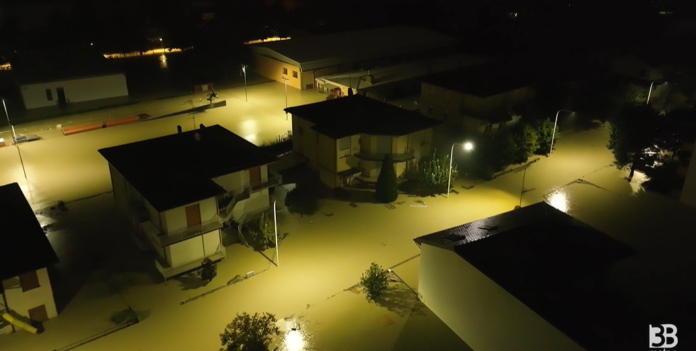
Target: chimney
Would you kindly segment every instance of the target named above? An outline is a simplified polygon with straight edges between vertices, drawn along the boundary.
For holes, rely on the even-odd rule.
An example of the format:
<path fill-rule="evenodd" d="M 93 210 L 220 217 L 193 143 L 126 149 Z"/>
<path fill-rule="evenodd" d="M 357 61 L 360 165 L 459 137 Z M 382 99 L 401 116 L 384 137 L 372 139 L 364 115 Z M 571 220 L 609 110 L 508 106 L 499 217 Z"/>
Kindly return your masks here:
<path fill-rule="evenodd" d="M 182 127 L 179 125 L 177 125 L 177 130 L 178 134 L 181 134 L 182 132 Z"/>

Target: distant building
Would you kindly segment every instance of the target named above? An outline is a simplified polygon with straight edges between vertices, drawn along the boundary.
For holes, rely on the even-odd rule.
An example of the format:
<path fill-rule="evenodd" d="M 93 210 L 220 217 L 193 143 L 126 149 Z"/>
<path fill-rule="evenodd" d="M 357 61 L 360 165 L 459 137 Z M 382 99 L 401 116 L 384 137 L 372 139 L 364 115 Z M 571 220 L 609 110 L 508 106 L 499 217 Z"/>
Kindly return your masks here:
<path fill-rule="evenodd" d="M 57 316 L 57 312 L 50 278 L 47 269 L 58 262 L 58 258 L 21 189 L 17 182 L 0 187 L 0 256 L 0 334 L 12 332 L 14 328 L 5 315 L 24 322 L 42 322 Z"/>
<path fill-rule="evenodd" d="M 127 101 L 129 95 L 125 74 L 114 66 L 113 61 L 109 61 L 101 54 L 95 51 L 89 51 L 71 54 L 62 52 L 40 53 L 22 53 L 16 54 L 9 58 L 13 73 L 17 81 L 26 109 L 32 109 L 90 102 L 93 107 L 105 106 Z"/>
<path fill-rule="evenodd" d="M 165 279 L 196 269 L 205 257 L 215 261 L 226 257 L 221 229 L 233 223 L 243 223 L 250 216 L 270 208 L 269 189 L 281 183 L 281 177 L 268 171 L 268 165 L 276 161 L 277 157 L 266 154 L 258 147 L 220 126 L 216 125 L 196 130 L 99 150 L 102 156 L 108 161 L 114 195 L 117 208 L 132 221 L 138 244 L 146 250 L 153 249 L 156 253 L 156 267 Z"/>
<path fill-rule="evenodd" d="M 436 57 L 451 53 L 457 49 L 458 40 L 426 29 L 402 27 L 382 28 L 300 37 L 289 40 L 255 44 L 250 47 L 254 58 L 251 68 L 260 75 L 282 83 L 287 80 L 288 86 L 300 89 L 314 89 L 316 78 L 361 69 L 372 69 L 393 64 L 410 62 L 419 59 Z"/>
<path fill-rule="evenodd" d="M 648 323 L 663 323 L 646 319 L 623 295 L 618 295 L 612 282 L 634 277 L 616 277 L 617 269 L 628 275 L 626 262 L 636 253 L 634 249 L 554 208 L 544 202 L 414 239 L 421 250 L 418 292 L 421 300 L 464 341 L 474 350 L 488 351 L 565 350 L 631 350 L 648 343 Z"/>
<path fill-rule="evenodd" d="M 310 166 L 318 172 L 323 183 L 331 187 L 341 187 L 350 185 L 355 180 L 375 183 L 381 170 L 381 166 L 386 154 L 391 154 L 394 160 L 397 176 L 403 180 L 412 172 L 416 171 L 418 159 L 429 155 L 432 149 L 432 129 L 441 122 L 395 106 L 359 95 L 355 95 L 286 109 L 292 115 L 293 135 L 293 151 L 308 158 Z"/>

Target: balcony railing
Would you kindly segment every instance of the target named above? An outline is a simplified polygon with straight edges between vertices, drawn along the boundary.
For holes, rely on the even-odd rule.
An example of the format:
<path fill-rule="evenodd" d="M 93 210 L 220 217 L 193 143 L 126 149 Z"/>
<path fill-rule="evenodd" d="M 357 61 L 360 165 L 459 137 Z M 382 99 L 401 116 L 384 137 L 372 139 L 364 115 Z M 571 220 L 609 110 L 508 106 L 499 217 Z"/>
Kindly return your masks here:
<path fill-rule="evenodd" d="M 361 159 L 371 161 L 383 161 L 387 153 L 374 153 L 360 152 L 354 155 Z M 412 150 L 404 153 L 396 154 L 392 154 L 394 162 L 405 162 L 411 160 L 415 158 L 415 152 Z"/>
<path fill-rule="evenodd" d="M 250 198 L 251 193 L 282 184 L 282 176 L 278 174 L 272 173 L 267 180 L 249 185 L 242 189 L 218 196 L 218 203 L 220 214 L 225 216 L 233 207 L 236 202 Z"/>
<path fill-rule="evenodd" d="M 149 221 L 142 224 L 142 228 L 143 232 L 158 243 L 162 247 L 168 246 L 206 233 L 222 228 L 222 224 L 216 219 L 206 221 L 198 225 L 182 229 L 165 234 L 153 223 Z"/>

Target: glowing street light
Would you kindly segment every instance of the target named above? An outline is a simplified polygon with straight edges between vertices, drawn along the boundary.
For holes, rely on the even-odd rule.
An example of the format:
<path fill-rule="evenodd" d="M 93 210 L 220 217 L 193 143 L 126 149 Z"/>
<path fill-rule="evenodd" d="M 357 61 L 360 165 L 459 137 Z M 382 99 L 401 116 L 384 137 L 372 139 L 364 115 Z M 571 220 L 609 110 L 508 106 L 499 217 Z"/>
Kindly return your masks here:
<path fill-rule="evenodd" d="M 651 93 L 653 89 L 654 84 L 659 81 L 652 81 L 650 85 L 649 90 L 646 101 L 646 104 L 649 105 L 651 94 Z M 665 84 L 668 82 L 664 82 Z"/>
<path fill-rule="evenodd" d="M 558 110 L 555 117 L 554 128 L 553 130 L 551 143 L 549 151 L 549 155 L 552 153 L 554 141 L 555 139 L 555 134 L 557 129 L 557 125 L 558 119 L 560 112 L 568 112 L 572 113 L 572 111 L 568 110 Z"/>
<path fill-rule="evenodd" d="M 450 190 L 451 186 L 451 182 L 453 163 L 453 158 L 454 146 L 458 145 L 462 146 L 462 147 L 464 151 L 469 151 L 473 150 L 473 144 L 470 142 L 466 142 L 462 144 L 456 143 L 452 144 L 451 148 L 450 159 L 449 172 L 448 181 L 447 194 L 447 198 L 449 198 Z"/>
<path fill-rule="evenodd" d="M 244 78 L 245 94 L 245 101 L 248 102 L 247 82 L 247 78 L 246 71 L 247 66 L 244 64 L 243 63 L 241 68 L 243 73 Z M 287 105 L 287 103 L 285 104 Z M 285 107 L 287 108 L 287 106 Z"/>
<path fill-rule="evenodd" d="M 161 38 L 159 38 L 160 43 L 161 41 L 162 51 L 163 56 L 165 53 L 165 48 L 163 43 L 163 39 Z"/>

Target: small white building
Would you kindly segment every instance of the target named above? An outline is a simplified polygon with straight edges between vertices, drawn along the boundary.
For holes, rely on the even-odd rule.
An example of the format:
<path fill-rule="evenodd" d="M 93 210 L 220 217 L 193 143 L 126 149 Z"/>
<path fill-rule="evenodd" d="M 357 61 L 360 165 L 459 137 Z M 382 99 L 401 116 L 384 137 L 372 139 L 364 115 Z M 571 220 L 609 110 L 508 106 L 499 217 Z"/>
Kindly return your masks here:
<path fill-rule="evenodd" d="M 125 74 L 117 69 L 114 64 L 96 52 L 89 52 L 85 54 L 73 55 L 59 53 L 41 54 L 22 53 L 11 57 L 10 62 L 18 83 L 24 103 L 26 109 L 32 109 L 56 106 L 66 106 L 72 104 L 91 102 L 92 107 L 100 107 L 99 102 L 105 106 L 127 101 L 129 95 Z"/>
<path fill-rule="evenodd" d="M 673 323 L 650 320 L 629 303 L 623 304 L 621 295 L 616 295 L 608 279 L 615 269 L 636 254 L 632 248 L 582 223 L 542 201 L 527 207 L 480 220 L 414 239 L 421 249 L 418 293 L 421 300 L 464 341 L 473 349 L 479 351 L 498 351 L 559 350 L 570 351 L 593 350 L 625 350 L 648 344 L 648 323 Z"/>
<path fill-rule="evenodd" d="M 47 268 L 58 262 L 57 256 L 18 184 L 14 183 L 0 187 L 0 242 L 0 310 L 0 334 L 18 331 L 24 323 L 34 325 L 57 316 L 57 312 L 50 279 Z M 15 324 L 9 322 L 14 319 Z"/>
<path fill-rule="evenodd" d="M 268 165 L 276 161 L 277 157 L 267 154 L 255 145 L 218 125 L 201 129 L 99 150 L 102 156 L 108 161 L 115 201 L 118 209 L 132 221 L 137 241 L 146 249 L 156 251 L 156 267 L 165 279 L 197 269 L 205 257 L 217 262 L 227 257 L 222 242 L 221 228 L 234 223 L 243 223 L 246 217 L 268 209 L 270 205 L 269 189 L 281 183 L 282 178 L 269 172 Z"/>

